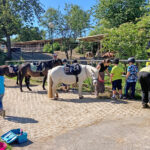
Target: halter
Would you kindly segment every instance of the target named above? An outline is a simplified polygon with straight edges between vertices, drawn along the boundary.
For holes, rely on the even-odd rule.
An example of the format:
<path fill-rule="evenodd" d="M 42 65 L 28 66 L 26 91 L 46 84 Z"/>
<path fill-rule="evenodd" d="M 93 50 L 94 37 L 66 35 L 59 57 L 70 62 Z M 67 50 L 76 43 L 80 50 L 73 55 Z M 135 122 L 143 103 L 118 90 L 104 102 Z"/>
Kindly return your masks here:
<path fill-rule="evenodd" d="M 92 76 L 92 83 L 94 81 L 98 81 L 98 78 L 93 77 L 95 78 L 93 78 Z M 85 66 L 85 70 L 87 78 L 88 78 L 86 64 Z M 89 79 L 87 80 L 89 81 Z M 89 82 L 89 83 L 90 83 L 91 82 Z"/>

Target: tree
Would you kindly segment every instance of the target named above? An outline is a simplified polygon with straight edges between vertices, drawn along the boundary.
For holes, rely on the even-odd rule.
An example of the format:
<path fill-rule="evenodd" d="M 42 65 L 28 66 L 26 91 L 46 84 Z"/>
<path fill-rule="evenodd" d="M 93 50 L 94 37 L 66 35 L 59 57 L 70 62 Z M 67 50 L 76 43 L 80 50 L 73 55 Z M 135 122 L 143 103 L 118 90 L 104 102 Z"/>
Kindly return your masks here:
<path fill-rule="evenodd" d="M 141 18 L 140 19 L 136 24 L 130 23 L 121 24 L 119 28 L 114 28 L 105 30 L 106 33 L 108 33 L 106 37 L 104 38 L 102 42 L 103 46 L 103 50 L 111 51 L 115 51 L 119 58 L 121 58 L 125 59 L 129 57 L 133 56 L 139 59 L 145 59 L 147 56 L 147 46 L 149 41 L 150 33 L 150 26 L 149 19 L 150 21 L 150 16 L 145 16 Z"/>
<path fill-rule="evenodd" d="M 43 37 L 45 33 L 42 29 L 41 32 L 38 27 L 25 27 L 21 28 L 19 33 L 18 36 L 13 40 L 16 41 L 27 41 L 36 40 L 40 40 L 44 38 L 45 37 Z"/>
<path fill-rule="evenodd" d="M 149 11 L 149 10 L 146 6 L 148 5 L 148 1 L 144 0 L 99 0 L 97 5 L 94 8 L 95 15 L 94 16 L 100 21 L 105 20 L 109 22 L 110 27 L 119 27 L 119 25 L 120 25 L 127 22 L 131 22 L 135 23 L 137 22 L 136 19 L 142 17 L 145 13 Z"/>
<path fill-rule="evenodd" d="M 11 43 L 10 36 L 17 34 L 22 24 L 30 24 L 34 21 L 35 15 L 38 19 L 40 16 L 44 11 L 42 8 L 40 3 L 39 0 L 0 0 L 0 23 L 1 21 L 0 28 L 0 33 L 2 36 L 1 41 L 6 45 L 8 52 L 8 58 L 11 58 Z"/>
<path fill-rule="evenodd" d="M 69 4 L 65 4 L 64 13 L 63 13 L 58 9 L 50 8 L 46 11 L 45 15 L 41 18 L 41 25 L 42 25 L 47 28 L 48 33 L 51 33 L 49 26 L 50 21 L 51 22 L 55 25 L 54 26 L 53 32 L 55 37 L 60 37 L 64 40 L 62 40 L 63 48 L 65 51 L 67 59 L 68 58 L 69 58 L 67 50 L 68 48 L 72 52 L 72 45 L 71 47 L 70 43 L 75 43 L 72 41 L 75 41 L 78 36 L 82 36 L 85 30 L 89 27 L 90 19 L 90 13 L 87 11 L 82 10 L 78 5 Z M 71 54 L 70 58 L 71 56 L 72 58 L 72 53 Z"/>

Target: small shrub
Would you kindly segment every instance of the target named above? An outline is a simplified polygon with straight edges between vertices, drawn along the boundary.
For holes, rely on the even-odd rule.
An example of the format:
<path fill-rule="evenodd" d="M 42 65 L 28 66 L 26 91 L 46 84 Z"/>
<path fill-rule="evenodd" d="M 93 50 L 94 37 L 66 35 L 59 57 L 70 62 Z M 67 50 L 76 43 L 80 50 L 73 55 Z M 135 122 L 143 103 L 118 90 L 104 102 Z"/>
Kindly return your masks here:
<path fill-rule="evenodd" d="M 53 43 L 53 49 L 57 51 L 61 50 L 60 49 L 60 44 L 58 42 L 54 42 L 56 43 Z"/>
<path fill-rule="evenodd" d="M 45 44 L 43 50 L 44 52 L 53 53 L 52 45 L 48 44 Z"/>

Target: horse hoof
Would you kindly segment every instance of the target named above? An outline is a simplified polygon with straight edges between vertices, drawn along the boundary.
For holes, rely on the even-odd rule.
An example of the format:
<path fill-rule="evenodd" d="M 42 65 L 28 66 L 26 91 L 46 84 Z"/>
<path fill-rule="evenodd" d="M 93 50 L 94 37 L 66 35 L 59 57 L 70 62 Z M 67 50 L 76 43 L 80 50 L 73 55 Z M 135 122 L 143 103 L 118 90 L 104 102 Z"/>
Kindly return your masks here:
<path fill-rule="evenodd" d="M 30 88 L 29 91 L 32 91 Z"/>
<path fill-rule="evenodd" d="M 83 99 L 85 97 L 81 96 L 80 95 L 79 99 Z"/>
<path fill-rule="evenodd" d="M 43 90 L 46 90 L 44 87 Z"/>
<path fill-rule="evenodd" d="M 53 100 L 58 100 L 58 97 L 54 97 Z"/>

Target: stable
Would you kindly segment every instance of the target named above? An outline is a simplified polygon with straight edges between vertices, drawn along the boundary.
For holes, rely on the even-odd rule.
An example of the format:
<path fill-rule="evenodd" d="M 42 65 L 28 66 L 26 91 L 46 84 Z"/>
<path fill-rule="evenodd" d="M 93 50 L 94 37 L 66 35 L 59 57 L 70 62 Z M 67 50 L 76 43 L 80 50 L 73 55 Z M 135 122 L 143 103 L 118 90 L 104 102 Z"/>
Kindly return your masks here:
<path fill-rule="evenodd" d="M 103 56 L 102 55 L 101 47 L 102 48 L 101 40 L 104 39 L 105 35 L 103 34 L 99 34 L 97 35 L 89 36 L 85 37 L 81 37 L 76 40 L 79 40 L 81 42 L 91 42 L 92 43 L 91 50 L 92 52 L 95 51 L 96 48 L 96 55 L 94 56 L 99 57 Z M 84 47 L 83 50 L 84 52 Z"/>

